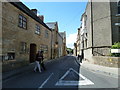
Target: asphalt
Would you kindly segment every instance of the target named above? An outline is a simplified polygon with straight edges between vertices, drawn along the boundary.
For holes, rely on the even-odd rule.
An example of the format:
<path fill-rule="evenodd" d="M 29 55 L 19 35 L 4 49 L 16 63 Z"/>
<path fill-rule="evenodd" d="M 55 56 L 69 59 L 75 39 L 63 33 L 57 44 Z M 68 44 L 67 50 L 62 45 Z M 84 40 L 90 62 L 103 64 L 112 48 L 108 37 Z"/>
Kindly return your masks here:
<path fill-rule="evenodd" d="M 18 75 L 3 81 L 2 86 L 3 84 L 3 89 L 6 88 L 61 88 L 59 87 L 63 88 L 66 87 L 66 86 L 62 86 L 60 85 L 64 83 L 60 81 L 63 81 L 67 79 L 68 80 L 77 80 L 75 79 L 79 80 L 79 78 L 74 76 L 76 76 L 76 75 L 73 71 L 79 72 L 79 66 L 76 62 L 74 57 L 70 56 L 66 56 L 64 57 L 62 59 L 62 57 L 57 60 L 47 61 L 45 63 L 46 71 L 44 71 L 41 73 L 37 72 L 33 72 L 33 67 L 30 72 L 23 74 L 22 73 L 19 77 Z M 76 88 L 77 90 L 78 86 L 67 86 L 69 88 Z M 74 70 L 69 70 L 72 69 Z"/>
<path fill-rule="evenodd" d="M 75 58 L 76 58 L 76 62 L 80 65 L 82 66 L 80 67 L 82 67 L 95 72 L 104 74 L 109 75 L 115 77 L 120 77 L 120 72 L 119 74 L 120 68 L 108 67 L 98 65 L 89 63 L 90 62 L 86 61 L 83 60 L 81 64 L 79 60 L 78 61 L 76 56 Z M 14 70 L 7 72 L 2 73 L 2 80 L 5 80 L 17 75 L 24 74 L 30 72 L 32 69 L 33 71 L 34 65 L 34 63 L 32 63 L 28 65 Z M 46 61 L 44 62 L 46 63 L 52 61 L 50 60 Z M 60 57 L 61 59 L 64 57 Z M 55 58 L 54 60 L 56 60 Z"/>
<path fill-rule="evenodd" d="M 35 63 L 30 63 L 30 64 L 23 67 L 18 68 L 7 72 L 2 73 L 2 81 L 8 80 L 9 79 L 15 76 L 19 76 L 19 75 L 31 72 L 31 70 L 33 70 L 35 65 L 33 64 Z M 46 63 L 51 62 L 51 61 L 64 58 L 65 57 L 61 57 L 56 59 L 47 60 L 43 61 Z"/>
<path fill-rule="evenodd" d="M 11 72 L 14 76 L 13 78 L 12 76 L 10 77 L 9 74 L 10 76 L 10 71 L 8 74 L 8 72 L 6 73 L 9 77 L 10 78 L 5 79 L 3 83 L 3 87 L 8 88 L 6 87 L 22 88 L 26 87 L 33 88 L 49 88 L 60 88 L 58 87 L 63 88 L 67 86 L 55 86 L 57 82 L 57 85 L 61 85 L 60 81 L 62 76 L 65 75 L 66 73 L 66 78 L 65 76 L 63 80 L 72 80 L 73 82 L 74 78 L 76 82 L 76 78 L 70 76 L 72 76 L 77 75 L 75 74 L 73 75 L 73 71 L 71 74 L 71 70 L 68 75 L 67 73 L 68 69 L 70 69 L 72 68 L 79 73 L 85 77 L 81 79 L 79 77 L 79 81 L 81 81 L 81 83 L 82 84 L 88 83 L 85 85 L 80 85 L 79 85 L 80 90 L 82 89 L 86 90 L 86 88 L 90 88 L 87 90 L 104 90 L 103 88 L 107 88 L 105 90 L 114 90 L 112 89 L 107 89 L 110 88 L 114 88 L 118 87 L 118 79 L 113 76 L 115 75 L 110 75 L 103 72 L 103 70 L 100 72 L 99 70 L 99 74 L 97 70 L 96 72 L 96 69 L 93 70 L 92 68 L 98 68 L 99 64 L 98 66 L 93 64 L 88 63 L 90 62 L 83 61 L 83 63 L 80 63 L 75 57 L 71 56 L 65 56 L 67 57 L 62 57 L 57 60 L 56 59 L 51 61 L 52 60 L 45 61 L 45 66 L 46 64 L 47 71 L 40 73 L 35 73 L 33 72 L 34 64 L 31 64 L 25 67 L 21 68 L 20 68 L 12 73 L 13 71 Z M 69 86 L 69 88 L 72 88 L 74 86 Z M 92 83 L 94 84 L 90 84 L 90 80 Z M 104 69 L 106 67 L 102 68 L 103 69 Z M 103 74 L 106 74 L 104 75 L 100 75 Z M 78 87 L 78 86 L 76 87 L 77 89 Z M 92 65 L 91 67 L 89 66 Z M 110 76 L 105 76 L 108 75 Z M 113 77 L 108 77 L 111 76 Z M 82 83 L 83 82 L 84 80 L 84 83 Z M 115 90 L 117 90 L 116 88 Z M 82 66 L 79 66 L 80 65 Z M 19 75 L 21 76 L 18 76 Z M 94 88 L 96 89 L 93 89 Z M 101 88 L 103 89 L 100 89 Z"/>

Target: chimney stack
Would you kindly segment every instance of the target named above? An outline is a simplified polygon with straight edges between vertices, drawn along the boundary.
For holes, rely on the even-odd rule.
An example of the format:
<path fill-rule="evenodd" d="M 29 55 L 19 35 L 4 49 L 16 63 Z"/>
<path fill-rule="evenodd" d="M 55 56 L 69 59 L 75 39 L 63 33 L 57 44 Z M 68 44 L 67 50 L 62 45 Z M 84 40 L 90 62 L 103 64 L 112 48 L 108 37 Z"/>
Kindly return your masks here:
<path fill-rule="evenodd" d="M 44 22 L 44 16 L 42 15 L 37 16 Z"/>
<path fill-rule="evenodd" d="M 36 15 L 37 15 L 37 9 L 31 9 L 32 12 Z"/>
<path fill-rule="evenodd" d="M 80 28 L 78 28 L 78 34 L 80 34 Z"/>

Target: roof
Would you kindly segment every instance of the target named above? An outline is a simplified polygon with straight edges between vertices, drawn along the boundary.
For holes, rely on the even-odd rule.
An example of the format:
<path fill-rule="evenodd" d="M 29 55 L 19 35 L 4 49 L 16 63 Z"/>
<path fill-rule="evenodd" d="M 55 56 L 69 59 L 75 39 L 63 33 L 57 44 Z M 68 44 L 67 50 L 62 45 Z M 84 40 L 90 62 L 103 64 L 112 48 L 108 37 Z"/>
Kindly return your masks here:
<path fill-rule="evenodd" d="M 51 29 L 55 29 L 57 23 L 55 22 L 49 22 L 51 23 L 46 23 L 47 26 Z"/>
<path fill-rule="evenodd" d="M 63 35 L 62 37 L 60 33 L 57 34 L 63 39 Z"/>
<path fill-rule="evenodd" d="M 81 17 L 81 22 L 83 18 L 86 14 L 86 12 L 84 12 Z"/>
<path fill-rule="evenodd" d="M 59 32 L 62 37 L 65 38 L 66 37 L 66 33 L 64 32 Z"/>
<path fill-rule="evenodd" d="M 51 31 L 51 30 L 40 18 L 36 15 L 26 6 L 21 2 L 9 2 L 20 10 L 24 12 L 26 14 L 32 18 L 45 27 Z"/>

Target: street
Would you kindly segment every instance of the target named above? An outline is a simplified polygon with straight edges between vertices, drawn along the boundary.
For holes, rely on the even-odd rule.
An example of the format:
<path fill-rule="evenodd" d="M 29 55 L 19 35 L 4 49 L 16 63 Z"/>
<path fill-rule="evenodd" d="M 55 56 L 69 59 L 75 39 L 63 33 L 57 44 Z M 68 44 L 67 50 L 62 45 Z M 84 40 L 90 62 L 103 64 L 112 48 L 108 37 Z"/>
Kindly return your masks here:
<path fill-rule="evenodd" d="M 99 74 L 95 72 L 93 72 L 81 67 L 77 62 L 75 57 L 71 56 L 67 56 L 63 57 L 59 58 L 61 59 L 53 60 L 45 62 L 45 66 L 47 70 L 42 72 L 42 73 L 32 71 L 24 74 L 19 75 L 8 80 L 6 80 L 2 82 L 3 88 L 38 88 L 36 89 L 43 88 L 73 88 L 77 90 L 78 90 L 78 87 L 81 90 L 81 88 L 117 88 L 118 86 L 118 78 L 112 77 L 105 75 Z"/>

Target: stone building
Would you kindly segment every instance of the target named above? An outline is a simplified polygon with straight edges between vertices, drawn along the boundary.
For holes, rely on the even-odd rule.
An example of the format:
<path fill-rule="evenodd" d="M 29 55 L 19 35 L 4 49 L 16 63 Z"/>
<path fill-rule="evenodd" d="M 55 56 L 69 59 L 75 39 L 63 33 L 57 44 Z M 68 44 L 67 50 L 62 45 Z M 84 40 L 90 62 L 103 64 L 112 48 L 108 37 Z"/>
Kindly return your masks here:
<path fill-rule="evenodd" d="M 94 62 L 92 56 L 109 56 L 110 54 L 110 49 L 112 45 L 116 42 L 120 42 L 120 1 L 118 0 L 115 2 L 93 2 L 90 0 L 91 2 L 88 2 L 86 8 L 85 12 L 82 16 L 81 22 L 82 20 L 82 26 L 81 35 L 83 38 L 83 43 L 81 43 L 81 46 L 83 46 L 85 59 L 87 59 L 91 61 L 92 62 Z"/>
<path fill-rule="evenodd" d="M 77 56 L 77 45 L 78 44 L 74 43 L 73 55 L 76 56 Z"/>
<path fill-rule="evenodd" d="M 77 55 L 80 55 L 80 28 L 78 28 L 77 39 L 76 43 L 77 51 Z"/>
<path fill-rule="evenodd" d="M 64 31 L 65 32 L 60 32 L 61 37 L 62 35 L 63 41 L 63 55 L 64 57 L 67 53 L 66 42 L 66 32 Z"/>
<path fill-rule="evenodd" d="M 63 38 L 60 34 L 59 32 L 58 35 L 58 57 L 64 56 L 63 55 Z"/>
<path fill-rule="evenodd" d="M 56 22 L 50 22 L 45 24 L 50 28 L 52 32 L 51 39 L 51 48 L 52 46 L 51 51 L 51 56 L 52 54 L 51 58 L 53 59 L 58 57 L 58 23 Z"/>
<path fill-rule="evenodd" d="M 59 32 L 58 23 L 56 22 L 49 22 L 45 24 L 52 30 L 52 37 L 51 35 L 52 40 L 51 43 L 52 43 L 51 45 L 52 49 L 51 47 L 52 57 L 50 58 L 57 58 L 61 56 L 65 56 L 66 54 L 66 32 Z M 61 46 L 62 46 L 62 47 L 61 48 Z"/>
<path fill-rule="evenodd" d="M 50 59 L 51 55 L 51 45 L 50 47 L 51 41 L 51 29 L 42 21 L 40 16 L 37 16 L 37 10 L 35 9 L 30 10 L 30 9 L 25 6 L 22 2 L 3 2 L 2 5 L 2 17 L 1 16 L 0 19 L 2 18 L 2 54 L 3 67 L 3 71 L 8 69 L 12 69 L 18 67 L 22 66 L 21 65 L 30 63 L 34 62 L 36 54 L 36 53 L 38 50 L 42 50 L 44 51 L 44 55 L 45 59 Z M 5 66 L 6 65 L 8 66 Z"/>

